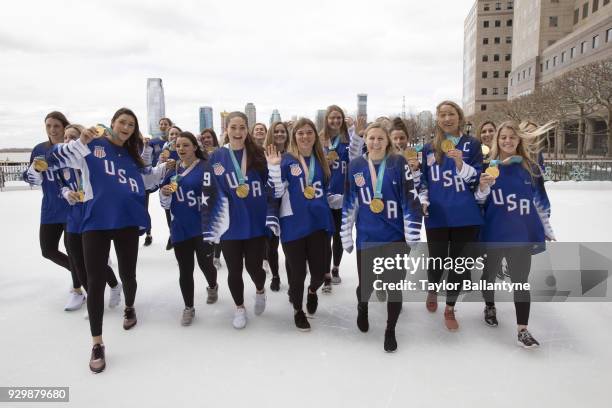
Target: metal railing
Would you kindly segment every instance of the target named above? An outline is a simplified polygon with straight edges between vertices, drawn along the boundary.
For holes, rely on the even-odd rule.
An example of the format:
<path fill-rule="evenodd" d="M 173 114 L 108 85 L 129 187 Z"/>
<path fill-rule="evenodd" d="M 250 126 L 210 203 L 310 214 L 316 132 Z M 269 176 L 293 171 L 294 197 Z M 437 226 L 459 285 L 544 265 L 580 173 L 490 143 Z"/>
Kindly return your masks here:
<path fill-rule="evenodd" d="M 612 181 L 612 160 L 605 160 L 545 160 L 545 180 L 550 181 Z"/>
<path fill-rule="evenodd" d="M 23 181 L 22 173 L 28 169 L 29 163 L 27 162 L 0 162 L 0 188 L 4 188 L 6 182 L 11 181 Z"/>

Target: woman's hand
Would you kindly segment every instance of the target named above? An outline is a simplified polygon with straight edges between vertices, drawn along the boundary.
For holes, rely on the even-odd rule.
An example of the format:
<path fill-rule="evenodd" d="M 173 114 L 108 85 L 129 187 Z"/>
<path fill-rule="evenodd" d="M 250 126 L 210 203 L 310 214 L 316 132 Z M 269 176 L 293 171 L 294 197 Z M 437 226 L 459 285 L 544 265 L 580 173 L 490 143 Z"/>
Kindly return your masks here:
<path fill-rule="evenodd" d="M 482 193 L 483 192 L 488 189 L 493 185 L 495 184 L 495 178 L 484 172 L 480 175 L 479 189 Z"/>
<path fill-rule="evenodd" d="M 428 209 L 429 205 L 428 203 L 423 203 L 422 206 L 422 211 L 424 216 L 426 217 L 430 216 L 429 215 Z"/>
<path fill-rule="evenodd" d="M 161 193 L 165 196 L 171 196 L 173 193 L 174 192 L 172 186 L 171 188 L 170 184 L 166 184 L 168 185 L 165 185 L 160 189 Z"/>
<path fill-rule="evenodd" d="M 458 171 L 461 171 L 463 166 L 463 162 L 462 151 L 457 149 L 453 149 L 446 153 L 447 156 L 455 161 L 455 164 Z"/>
<path fill-rule="evenodd" d="M 281 161 L 281 155 L 277 150 L 275 145 L 272 144 L 268 146 L 267 147 L 265 151 L 265 155 L 268 165 L 280 165 Z"/>
<path fill-rule="evenodd" d="M 410 168 L 412 172 L 418 171 L 420 167 L 420 163 L 419 163 L 418 159 L 409 159 L 408 162 Z"/>
<path fill-rule="evenodd" d="M 80 137 L 80 141 L 85 145 L 89 144 L 93 139 L 99 137 L 98 135 L 95 127 L 89 127 L 91 128 L 87 128 L 82 131 Z"/>

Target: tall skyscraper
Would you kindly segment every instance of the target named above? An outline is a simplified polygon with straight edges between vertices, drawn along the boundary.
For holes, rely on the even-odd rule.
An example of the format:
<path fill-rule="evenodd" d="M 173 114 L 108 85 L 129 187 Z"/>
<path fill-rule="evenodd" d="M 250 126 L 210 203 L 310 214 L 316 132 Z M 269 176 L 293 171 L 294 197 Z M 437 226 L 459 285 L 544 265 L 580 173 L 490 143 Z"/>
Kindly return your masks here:
<path fill-rule="evenodd" d="M 161 78 L 147 78 L 147 107 L 148 133 L 154 137 L 161 137 L 162 133 L 159 129 L 159 120 L 165 116 L 165 103 L 164 92 Z"/>
<path fill-rule="evenodd" d="M 362 118 L 364 118 L 367 122 L 367 94 L 358 94 L 357 97 L 357 119 Z"/>
<path fill-rule="evenodd" d="M 281 117 L 279 111 L 276 109 L 274 109 L 271 115 L 270 120 L 270 126 L 273 122 L 280 121 L 281 121 Z"/>
<path fill-rule="evenodd" d="M 202 107 L 200 107 L 199 112 L 199 116 L 200 132 L 207 128 L 213 128 L 213 111 L 212 107 L 206 106 Z"/>
<path fill-rule="evenodd" d="M 485 111 L 493 105 L 507 100 L 508 90 L 508 79 L 512 64 L 513 20 L 514 0 L 502 1 L 476 0 L 464 23 L 463 87 L 463 108 L 467 117 L 479 111 Z"/>
<path fill-rule="evenodd" d="M 324 128 L 325 124 L 325 120 L 326 110 L 318 110 L 316 116 L 316 123 L 317 129 L 320 133 Z"/>
<path fill-rule="evenodd" d="M 257 122 L 256 115 L 256 108 L 254 104 L 250 102 L 246 104 L 245 109 L 245 113 L 248 119 L 248 127 L 250 130 L 253 125 Z"/>
<path fill-rule="evenodd" d="M 220 143 L 223 141 L 223 137 L 222 137 L 224 130 L 225 132 L 226 124 L 226 119 L 229 114 L 229 112 L 225 111 L 221 111 L 223 112 L 220 112 L 221 123 L 220 127 L 220 131 L 219 135 Z"/>

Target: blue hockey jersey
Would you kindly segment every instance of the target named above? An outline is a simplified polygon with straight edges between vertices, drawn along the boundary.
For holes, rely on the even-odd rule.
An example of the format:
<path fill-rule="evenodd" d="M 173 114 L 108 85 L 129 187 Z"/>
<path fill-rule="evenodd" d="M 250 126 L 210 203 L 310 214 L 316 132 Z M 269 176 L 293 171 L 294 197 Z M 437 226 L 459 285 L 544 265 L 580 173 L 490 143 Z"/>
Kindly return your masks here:
<path fill-rule="evenodd" d="M 482 225 L 483 221 L 481 213 L 474 197 L 474 192 L 479 182 L 483 162 L 481 143 L 475 138 L 463 135 L 456 147 L 463 152 L 463 164 L 461 172 L 457 170 L 454 160 L 443 155 L 441 165 L 436 162 L 433 148 L 431 143 L 425 145 L 422 152 L 420 189 L 419 193 L 421 202 L 429 204 L 428 210 L 429 216 L 425 217 L 426 228 L 437 228 Z"/>
<path fill-rule="evenodd" d="M 349 161 L 349 144 L 338 141 L 335 150 L 339 158 L 329 163 L 331 172 L 328 189 L 330 194 L 333 198 L 329 200 L 330 207 L 334 209 L 338 209 L 342 208 L 342 201 L 345 191 L 346 177 Z M 325 156 L 332 150 L 325 146 L 324 150 Z M 341 136 L 337 136 L 331 140 L 331 145 Z"/>
<path fill-rule="evenodd" d="M 80 170 L 77 170 L 69 168 L 65 168 L 57 171 L 59 183 L 60 183 L 63 196 L 69 204 L 69 208 L 66 225 L 66 229 L 67 233 L 82 234 L 82 221 L 84 206 L 82 202 L 75 202 L 66 198 L 66 190 L 68 191 L 77 192 L 82 184 L 82 176 Z"/>
<path fill-rule="evenodd" d="M 422 211 L 409 166 L 404 157 L 397 154 L 393 154 L 387 157 L 386 167 L 381 190 L 384 207 L 383 212 L 375 213 L 370 210 L 370 204 L 374 196 L 375 188 L 372 184 L 370 170 L 366 154 L 350 162 L 348 174 L 348 188 L 343 208 L 341 235 L 344 249 L 351 253 L 353 247 L 352 228 L 356 226 L 357 249 L 374 246 L 378 243 L 385 243 L 401 241 L 416 242 L 420 241 L 420 231 L 422 220 Z M 377 173 L 380 167 L 380 163 L 375 163 L 374 168 Z"/>
<path fill-rule="evenodd" d="M 162 138 L 154 138 L 149 141 L 148 145 L 153 149 L 152 154 L 152 166 L 156 166 L 158 162 L 159 158 L 160 155 L 167 140 L 166 140 Z"/>

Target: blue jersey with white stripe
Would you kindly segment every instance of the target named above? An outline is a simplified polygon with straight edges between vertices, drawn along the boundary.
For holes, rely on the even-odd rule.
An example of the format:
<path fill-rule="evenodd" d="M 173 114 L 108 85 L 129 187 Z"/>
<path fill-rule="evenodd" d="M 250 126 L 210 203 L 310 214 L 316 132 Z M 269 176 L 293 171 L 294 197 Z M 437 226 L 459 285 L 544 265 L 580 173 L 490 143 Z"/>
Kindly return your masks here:
<path fill-rule="evenodd" d="M 137 226 L 143 232 L 150 227 L 150 220 L 144 205 L 145 190 L 143 174 L 147 169 L 141 169 L 129 154 L 125 147 L 113 144 L 105 137 L 91 140 L 88 145 L 83 145 L 79 140 L 54 146 L 47 154 L 47 161 L 51 167 L 69 167 L 81 169 L 83 188 L 85 194 L 82 227 L 82 232 L 94 230 L 111 230 Z"/>
<path fill-rule="evenodd" d="M 148 144 L 152 147 L 153 151 L 152 152 L 152 166 L 156 166 L 158 163 L 159 157 L 162 151 L 164 146 L 167 141 L 165 139 L 161 138 L 154 138 L 150 140 Z"/>
<path fill-rule="evenodd" d="M 206 240 L 217 242 L 221 240 L 245 240 L 266 235 L 267 203 L 269 191 L 267 170 L 259 171 L 249 168 L 245 177 L 245 183 L 249 185 L 248 197 L 243 198 L 237 197 L 236 190 L 238 183 L 238 178 L 235 172 L 228 146 L 216 150 L 209 159 L 210 166 L 205 172 L 203 178 L 207 180 L 206 172 L 212 173 L 210 185 L 204 185 L 204 194 L 211 197 L 211 205 L 202 213 L 203 235 Z M 233 151 L 238 163 L 241 163 L 244 149 Z"/>
<path fill-rule="evenodd" d="M 350 162 L 348 173 L 348 186 L 343 208 L 343 217 L 341 233 L 344 248 L 348 251 L 352 251 L 353 244 L 352 235 L 352 227 L 356 225 L 356 239 L 357 249 L 369 248 L 379 243 L 385 243 L 401 241 L 416 242 L 420 241 L 420 231 L 422 220 L 422 212 L 417 192 L 414 185 L 412 172 L 404 157 L 398 154 L 393 154 L 387 157 L 386 167 L 381 190 L 384 207 L 383 211 L 379 213 L 372 212 L 369 205 L 374 197 L 375 188 L 372 184 L 370 170 L 366 156 L 356 158 Z M 374 168 L 377 173 L 381 163 L 374 163 Z"/>
<path fill-rule="evenodd" d="M 441 164 L 436 163 L 433 147 L 430 143 L 425 145 L 422 152 L 420 194 L 421 202 L 429 204 L 428 210 L 429 214 L 425 219 L 426 228 L 442 228 L 479 225 L 483 223 L 482 215 L 474 197 L 474 191 L 479 182 L 483 162 L 481 143 L 475 138 L 463 135 L 456 147 L 463 152 L 463 163 L 462 170 L 458 172 L 454 160 L 443 154 Z"/>
<path fill-rule="evenodd" d="M 330 170 L 331 172 L 329 184 L 329 193 L 334 194 L 345 195 L 345 190 L 346 178 L 349 161 L 349 144 L 345 143 L 339 142 L 335 150 L 339 157 L 338 159 L 330 163 Z M 330 150 L 327 146 L 324 150 L 326 155 L 328 154 Z M 335 138 L 331 140 L 331 145 L 335 140 Z"/>
<path fill-rule="evenodd" d="M 282 157 L 280 166 L 269 170 L 275 174 L 273 178 L 276 196 L 281 196 L 280 212 L 279 216 L 280 224 L 280 234 L 281 242 L 288 242 L 303 238 L 319 230 L 325 230 L 329 235 L 334 233 L 334 222 L 327 199 L 328 193 L 328 183 L 325 182 L 323 170 L 319 161 L 315 159 L 315 169 L 312 181 L 312 186 L 315 190 L 315 198 L 307 199 L 304 195 L 304 189 L 306 185 L 305 174 L 299 160 L 289 153 L 284 153 Z M 304 157 L 306 165 L 310 164 L 310 157 Z"/>
<path fill-rule="evenodd" d="M 35 157 L 41 156 L 45 157 L 48 152 L 53 146 L 49 141 L 38 144 L 32 151 L 30 161 L 30 167 L 23 175 L 24 180 L 30 184 L 35 185 L 41 185 L 43 194 L 41 209 L 41 213 L 40 224 L 65 224 L 67 220 L 69 209 L 69 204 L 62 198 L 60 184 L 58 184 L 58 174 L 51 168 L 43 172 L 39 173 L 33 169 L 32 164 Z"/>
<path fill-rule="evenodd" d="M 69 207 L 66 225 L 66 232 L 77 234 L 82 234 L 82 222 L 84 207 L 83 202 L 69 203 Z M 66 188 L 74 192 L 78 192 L 82 177 L 80 170 L 77 170 L 69 168 L 65 168 L 57 171 L 59 181 L 62 188 Z"/>

